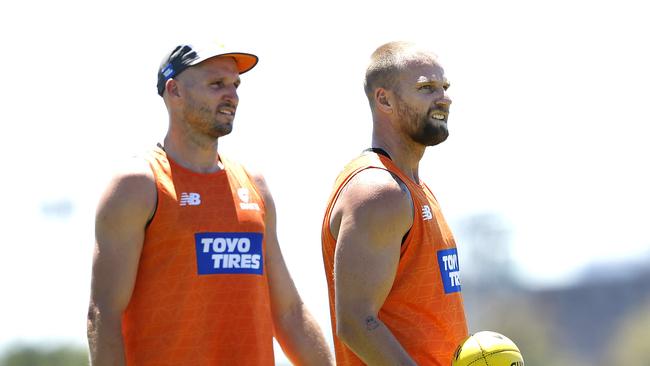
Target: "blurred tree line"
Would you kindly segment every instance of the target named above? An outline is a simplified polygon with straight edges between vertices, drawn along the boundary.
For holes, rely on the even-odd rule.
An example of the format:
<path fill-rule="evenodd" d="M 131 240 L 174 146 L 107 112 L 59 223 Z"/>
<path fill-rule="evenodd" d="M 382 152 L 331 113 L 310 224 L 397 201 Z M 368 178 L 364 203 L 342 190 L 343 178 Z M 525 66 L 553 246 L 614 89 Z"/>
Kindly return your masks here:
<path fill-rule="evenodd" d="M 53 347 L 52 346 L 30 345 L 17 345 L 8 349 L 4 355 L 0 356 L 0 366 L 88 366 L 89 363 L 87 349 L 77 346 L 62 345 Z"/>
<path fill-rule="evenodd" d="M 608 366 L 623 365 L 650 366 L 650 269 L 650 260 L 634 269 L 630 268 L 628 278 L 614 278 L 586 276 L 591 279 L 562 289 L 540 290 L 527 289 L 518 282 L 516 264 L 512 257 L 511 234 L 508 223 L 496 214 L 487 213 L 466 218 L 455 225 L 454 230 L 459 247 L 462 286 L 471 334 L 483 330 L 492 330 L 503 334 L 512 339 L 520 348 L 527 366 Z M 596 270 L 600 274 L 608 272 Z"/>

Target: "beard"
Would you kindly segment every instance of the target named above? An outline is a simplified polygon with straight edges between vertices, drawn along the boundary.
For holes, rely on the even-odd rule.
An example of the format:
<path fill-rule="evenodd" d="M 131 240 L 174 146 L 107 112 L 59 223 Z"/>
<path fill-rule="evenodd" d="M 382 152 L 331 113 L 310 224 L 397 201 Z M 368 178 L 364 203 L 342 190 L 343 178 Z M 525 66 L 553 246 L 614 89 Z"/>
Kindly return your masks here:
<path fill-rule="evenodd" d="M 188 98 L 182 110 L 184 121 L 194 130 L 202 134 L 215 139 L 229 134 L 233 128 L 233 122 L 234 116 L 228 116 L 222 115 L 217 111 L 221 105 L 213 109 L 206 105 L 198 103 L 195 99 Z"/>
<path fill-rule="evenodd" d="M 425 113 L 420 113 L 413 108 L 398 96 L 398 106 L 397 111 L 400 118 L 407 133 L 412 140 L 425 146 L 434 146 L 445 141 L 449 134 L 446 121 L 437 120 L 430 117 L 432 112 L 441 109 L 433 107 L 428 109 Z"/>

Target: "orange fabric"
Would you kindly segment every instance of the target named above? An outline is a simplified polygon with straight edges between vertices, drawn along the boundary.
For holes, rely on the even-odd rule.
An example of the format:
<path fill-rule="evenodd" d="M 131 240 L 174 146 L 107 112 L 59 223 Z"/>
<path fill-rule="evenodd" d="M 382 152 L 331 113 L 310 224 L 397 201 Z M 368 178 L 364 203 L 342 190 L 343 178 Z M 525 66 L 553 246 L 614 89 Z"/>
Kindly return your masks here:
<path fill-rule="evenodd" d="M 122 319 L 126 359 L 129 366 L 199 365 L 273 365 L 273 328 L 270 307 L 267 273 L 264 264 L 264 204 L 254 185 L 242 167 L 222 158 L 224 169 L 212 174 L 199 174 L 186 169 L 169 159 L 163 150 L 157 148 L 147 157 L 155 176 L 158 193 L 157 211 L 146 231 L 134 291 Z"/>
<path fill-rule="evenodd" d="M 329 294 L 330 310 L 337 366 L 363 365 L 362 361 L 336 337 L 335 300 L 333 272 L 336 241 L 332 235 L 329 224 L 333 207 L 342 189 L 353 176 L 366 169 L 375 168 L 386 170 L 399 177 L 409 189 L 414 205 L 414 220 L 410 231 L 402 245 L 398 267 L 392 288 L 380 310 L 378 316 L 385 324 L 418 365 L 450 366 L 454 350 L 468 334 L 458 274 L 458 265 L 455 241 L 443 217 L 436 199 L 423 182 L 420 186 L 407 177 L 386 157 L 373 153 L 366 153 L 349 163 L 338 177 L 328 203 L 322 227 L 322 249 Z"/>

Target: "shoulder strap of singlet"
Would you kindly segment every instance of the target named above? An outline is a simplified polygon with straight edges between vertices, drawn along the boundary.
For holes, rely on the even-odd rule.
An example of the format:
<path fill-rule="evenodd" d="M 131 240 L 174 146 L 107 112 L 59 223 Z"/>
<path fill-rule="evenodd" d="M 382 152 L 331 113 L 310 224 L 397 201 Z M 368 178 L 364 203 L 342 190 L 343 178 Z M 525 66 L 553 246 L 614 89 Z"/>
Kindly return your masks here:
<path fill-rule="evenodd" d="M 159 194 L 158 183 L 158 176 L 159 172 L 154 166 L 154 164 L 158 164 L 156 155 L 162 153 L 164 154 L 164 149 L 161 143 L 158 142 L 154 148 L 148 151 L 144 156 L 144 158 L 147 162 L 151 170 L 154 177 L 156 193 L 156 199 L 155 206 L 151 215 L 145 224 L 145 228 L 149 227 L 155 216 L 158 210 L 159 199 L 158 194 Z"/>

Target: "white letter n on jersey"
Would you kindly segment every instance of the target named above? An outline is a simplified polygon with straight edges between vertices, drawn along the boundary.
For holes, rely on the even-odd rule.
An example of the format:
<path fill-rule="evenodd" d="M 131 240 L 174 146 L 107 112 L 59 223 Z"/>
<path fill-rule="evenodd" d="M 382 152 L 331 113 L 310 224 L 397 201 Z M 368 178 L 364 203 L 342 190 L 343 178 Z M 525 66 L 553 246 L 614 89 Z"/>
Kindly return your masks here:
<path fill-rule="evenodd" d="M 197 193 L 191 192 L 189 193 L 183 192 L 181 193 L 180 202 L 180 206 L 193 205 L 200 205 L 201 201 L 200 199 L 200 195 Z"/>

